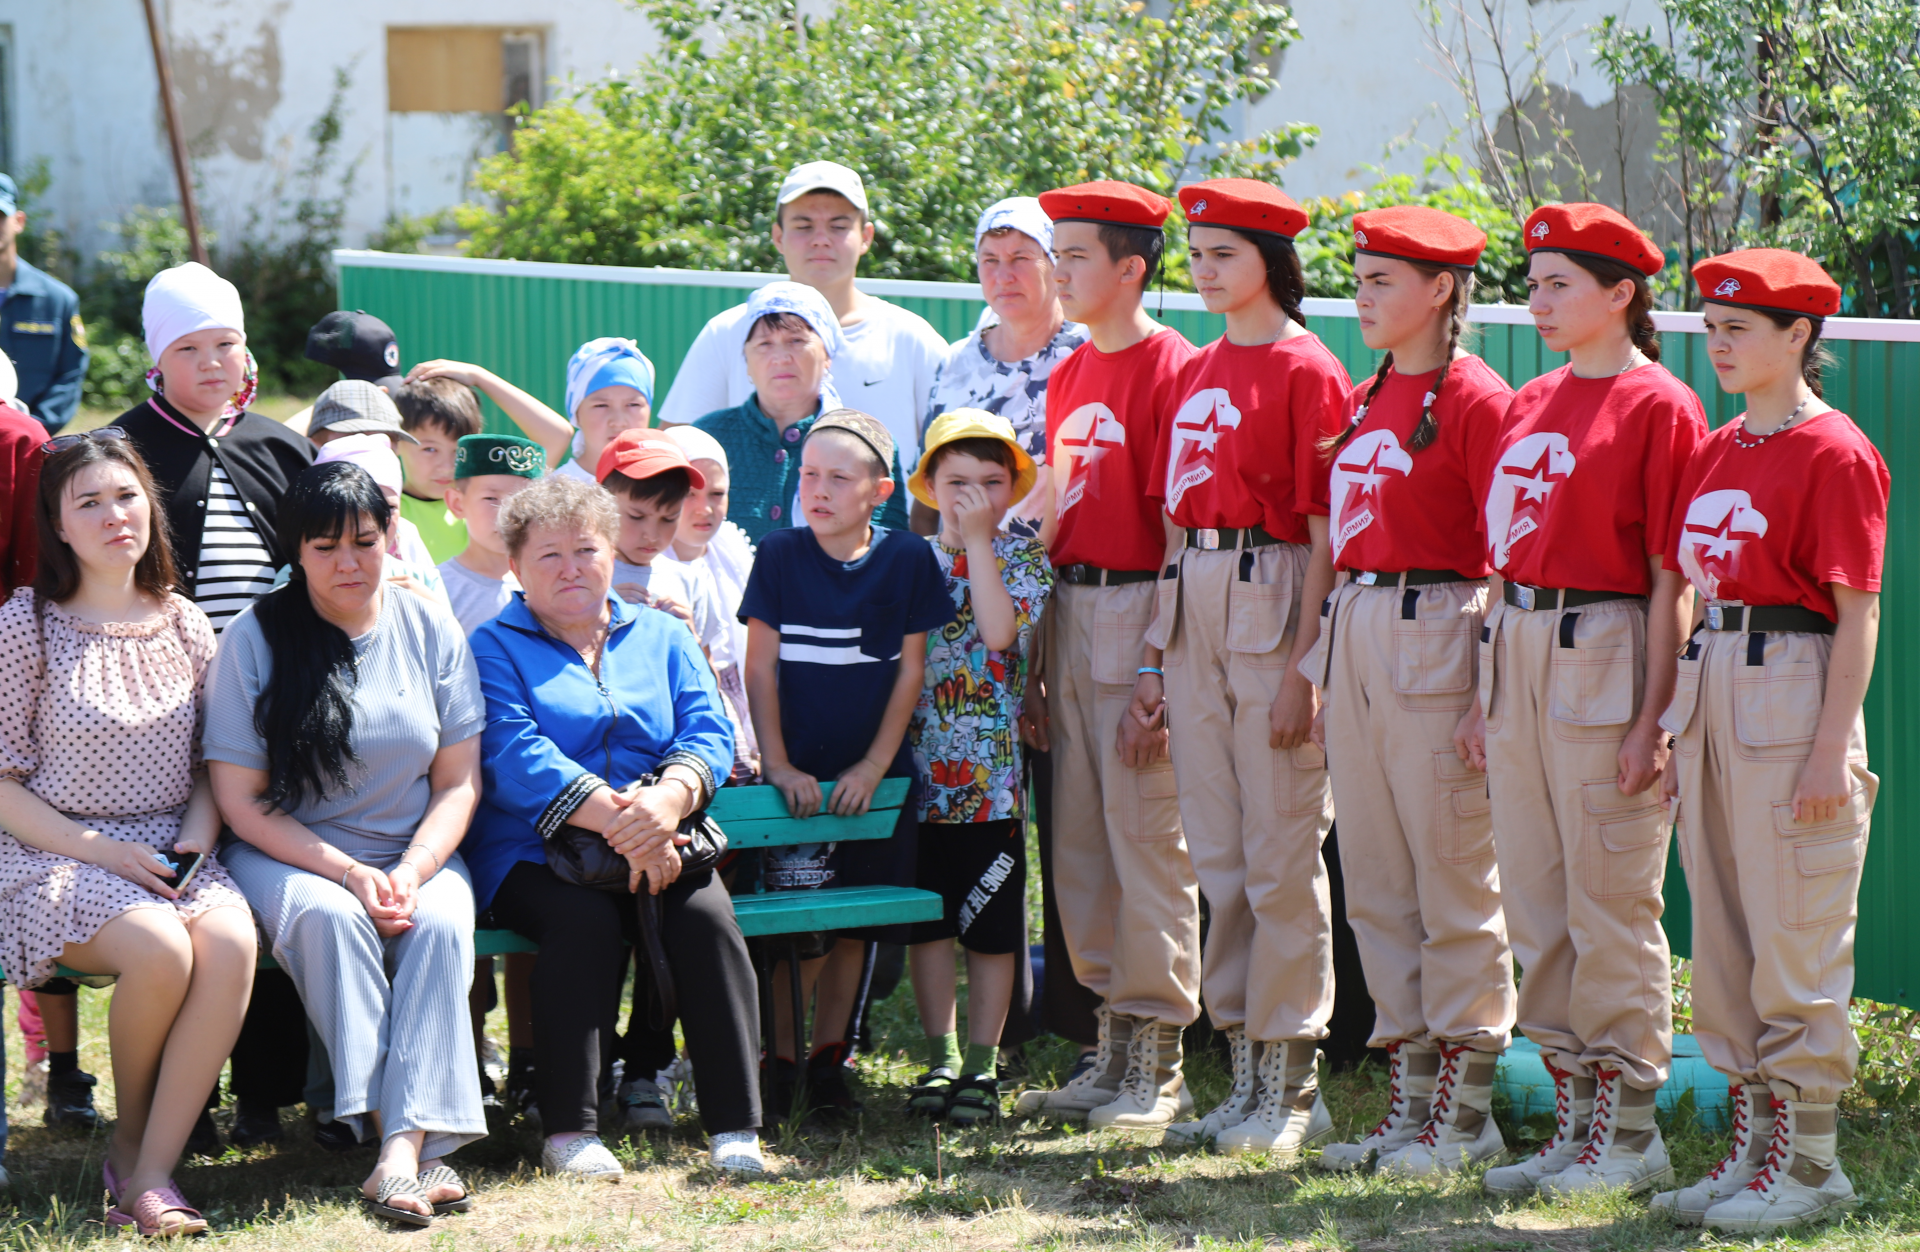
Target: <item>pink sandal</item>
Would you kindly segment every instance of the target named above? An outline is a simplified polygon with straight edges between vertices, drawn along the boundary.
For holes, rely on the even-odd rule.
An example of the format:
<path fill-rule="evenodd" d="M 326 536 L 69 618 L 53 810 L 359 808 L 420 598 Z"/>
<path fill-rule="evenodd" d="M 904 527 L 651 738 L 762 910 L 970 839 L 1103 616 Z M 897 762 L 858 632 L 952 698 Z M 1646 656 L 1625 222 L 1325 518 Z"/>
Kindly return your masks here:
<path fill-rule="evenodd" d="M 176 1186 L 170 1182 L 165 1188 L 148 1190 L 134 1200 L 131 1215 L 117 1206 L 108 1213 L 108 1226 L 118 1231 L 132 1225 L 141 1237 L 176 1237 L 202 1235 L 208 1231 L 209 1225 L 200 1212 L 187 1203 Z M 181 1215 L 169 1221 L 171 1215 Z"/>

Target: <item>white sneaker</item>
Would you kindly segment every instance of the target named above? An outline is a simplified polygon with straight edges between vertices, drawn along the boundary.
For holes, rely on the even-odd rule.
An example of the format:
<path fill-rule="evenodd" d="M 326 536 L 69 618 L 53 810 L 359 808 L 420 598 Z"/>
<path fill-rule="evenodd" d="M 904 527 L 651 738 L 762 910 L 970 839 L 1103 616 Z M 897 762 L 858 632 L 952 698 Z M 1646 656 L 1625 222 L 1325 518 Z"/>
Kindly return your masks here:
<path fill-rule="evenodd" d="M 710 1152 L 710 1160 L 713 1167 L 721 1171 L 746 1174 L 758 1174 L 767 1172 L 758 1134 L 752 1131 L 720 1132 L 712 1137 Z"/>
<path fill-rule="evenodd" d="M 1182 1074 L 1181 1027 L 1164 1021 L 1136 1019 L 1133 1024 L 1126 1069 L 1115 1099 L 1089 1112 L 1087 1117 L 1089 1128 L 1128 1130 L 1163 1129 L 1175 1121 L 1191 1115 L 1195 1106 Z"/>
<path fill-rule="evenodd" d="M 1666 1216 L 1677 1225 L 1700 1225 L 1710 1207 L 1743 1191 L 1765 1163 L 1768 1139 L 1763 1130 L 1773 1122 L 1771 1089 L 1765 1084 L 1743 1085 L 1736 1080 L 1730 1084 L 1730 1104 L 1732 1108 L 1732 1141 L 1729 1151 L 1713 1169 L 1690 1188 L 1658 1193 L 1650 1201 L 1650 1211 Z"/>
<path fill-rule="evenodd" d="M 1556 1126 L 1554 1136 L 1536 1153 L 1515 1164 L 1489 1169 L 1483 1177 L 1483 1191 L 1496 1196 L 1519 1197 L 1533 1194 L 1542 1180 L 1556 1175 L 1570 1167 L 1585 1149 L 1594 1110 L 1595 1080 L 1556 1068 L 1550 1060 L 1545 1063 L 1555 1082 Z"/>
<path fill-rule="evenodd" d="M 1441 1046 L 1441 1063 L 1428 1119 L 1418 1135 L 1404 1147 L 1379 1159 L 1377 1167 L 1381 1173 L 1402 1177 L 1439 1177 L 1459 1172 L 1503 1154 L 1507 1147 L 1491 1111 L 1492 1089 L 1498 1058 L 1496 1053 L 1476 1051 L 1464 1045 Z"/>
<path fill-rule="evenodd" d="M 1317 1079 L 1318 1053 L 1313 1039 L 1265 1042 L 1259 1065 L 1260 1095 L 1256 1110 L 1239 1125 L 1220 1134 L 1215 1141 L 1217 1149 L 1230 1154 L 1267 1153 L 1277 1165 L 1288 1165 L 1299 1159 L 1307 1149 L 1333 1134 L 1332 1120 L 1320 1096 Z"/>
<path fill-rule="evenodd" d="M 1555 1175 L 1539 1180 L 1539 1192 L 1552 1198 L 1619 1190 L 1638 1195 L 1672 1183 L 1675 1175 L 1654 1118 L 1656 1092 L 1626 1086 L 1621 1069 L 1603 1066 L 1596 1069 L 1596 1089 L 1593 1118 L 1586 1145 L 1571 1166 Z"/>
<path fill-rule="evenodd" d="M 1113 1101 L 1118 1094 L 1125 1073 L 1134 1020 L 1112 1012 L 1103 1004 L 1095 1011 L 1098 1028 L 1097 1044 L 1090 1063 L 1057 1089 L 1023 1091 L 1016 1100 L 1015 1112 L 1025 1116 L 1049 1114 L 1072 1117 L 1084 1117 L 1092 1111 Z"/>
<path fill-rule="evenodd" d="M 1382 1157 L 1405 1146 L 1423 1129 L 1428 1116 L 1440 1062 L 1438 1050 L 1407 1040 L 1393 1040 L 1386 1045 L 1389 1056 L 1389 1109 L 1379 1123 L 1357 1142 L 1327 1144 L 1312 1162 L 1317 1169 L 1334 1172 L 1346 1172 L 1371 1168 Z"/>
<path fill-rule="evenodd" d="M 600 1180 L 617 1180 L 623 1176 L 623 1166 L 596 1135 L 581 1135 L 556 1148 L 551 1139 L 547 1140 L 542 1152 L 542 1168 L 551 1175 Z"/>
<path fill-rule="evenodd" d="M 1232 1066 L 1232 1087 L 1227 1097 L 1204 1116 L 1197 1119 L 1176 1122 L 1168 1126 L 1165 1133 L 1165 1142 L 1170 1145 L 1188 1145 L 1212 1140 L 1224 1131 L 1240 1124 L 1258 1104 L 1259 1083 L 1252 1045 L 1241 1026 L 1226 1029 Z"/>
<path fill-rule="evenodd" d="M 1842 1217 L 1859 1202 L 1834 1153 L 1837 1128 L 1837 1106 L 1773 1099 L 1775 1117 L 1765 1163 L 1745 1189 L 1707 1209 L 1703 1223 L 1711 1230 L 1747 1234 L 1765 1234 Z"/>

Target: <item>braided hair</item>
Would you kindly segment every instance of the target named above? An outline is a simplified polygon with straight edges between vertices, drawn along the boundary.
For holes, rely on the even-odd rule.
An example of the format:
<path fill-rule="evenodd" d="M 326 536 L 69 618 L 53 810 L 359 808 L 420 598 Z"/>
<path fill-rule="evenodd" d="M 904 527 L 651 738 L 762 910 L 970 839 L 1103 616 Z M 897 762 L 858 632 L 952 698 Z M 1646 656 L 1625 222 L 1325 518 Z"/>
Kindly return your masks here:
<path fill-rule="evenodd" d="M 1442 364 L 1431 388 L 1424 397 L 1421 416 L 1408 442 L 1408 451 L 1417 452 L 1430 446 L 1438 437 L 1438 424 L 1434 407 L 1448 377 L 1459 345 L 1467 330 L 1475 275 L 1471 269 L 1431 264 L 1408 259 L 1407 263 L 1430 280 L 1446 272 L 1455 276 L 1449 309 L 1449 335 Z M 1393 355 L 1390 350 L 1384 356 L 1363 401 L 1348 426 L 1324 445 L 1324 452 L 1329 457 L 1354 435 L 1393 368 Z"/>

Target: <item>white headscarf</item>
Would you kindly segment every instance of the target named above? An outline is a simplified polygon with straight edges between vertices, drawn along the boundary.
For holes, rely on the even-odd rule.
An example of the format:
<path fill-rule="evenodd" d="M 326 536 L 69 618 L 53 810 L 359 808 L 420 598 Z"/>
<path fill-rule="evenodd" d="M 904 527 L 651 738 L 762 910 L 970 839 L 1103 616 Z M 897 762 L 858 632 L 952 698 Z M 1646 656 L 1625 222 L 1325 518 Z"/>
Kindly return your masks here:
<path fill-rule="evenodd" d="M 822 341 L 830 359 L 839 356 L 846 346 L 838 319 L 828 301 L 817 289 L 791 281 L 777 281 L 756 289 L 747 302 L 746 315 L 741 324 L 749 336 L 754 325 L 763 317 L 771 314 L 790 313 L 802 318 Z"/>
<path fill-rule="evenodd" d="M 345 435 L 332 439 L 318 450 L 314 463 L 348 462 L 358 465 L 368 473 L 381 488 L 402 491 L 404 484 L 403 467 L 387 436 L 373 433 Z"/>
<path fill-rule="evenodd" d="M 150 355 L 157 366 L 162 353 L 180 338 L 205 329 L 224 328 L 245 334 L 244 315 L 237 287 L 198 262 L 188 262 L 155 275 L 146 288 L 142 312 L 144 338 Z"/>
<path fill-rule="evenodd" d="M 689 461 L 707 459 L 715 462 L 730 473 L 726 452 L 722 444 L 710 434 L 693 426 L 682 426 L 667 427 L 664 432 L 677 445 Z"/>
<path fill-rule="evenodd" d="M 1033 239 L 1050 254 L 1053 246 L 1054 224 L 1036 197 L 1010 197 L 998 201 L 983 212 L 977 223 L 974 238 L 975 248 L 990 231 L 1006 228 L 1017 230 Z"/>

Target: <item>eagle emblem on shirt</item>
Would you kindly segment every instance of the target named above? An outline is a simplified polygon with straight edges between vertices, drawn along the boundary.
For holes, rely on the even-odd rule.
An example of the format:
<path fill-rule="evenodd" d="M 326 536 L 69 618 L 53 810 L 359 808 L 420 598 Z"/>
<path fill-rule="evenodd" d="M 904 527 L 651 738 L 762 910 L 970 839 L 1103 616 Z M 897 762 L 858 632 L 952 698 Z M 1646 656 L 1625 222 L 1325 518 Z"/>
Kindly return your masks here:
<path fill-rule="evenodd" d="M 1347 542 L 1377 521 L 1380 490 L 1390 476 L 1409 476 L 1414 461 L 1391 430 L 1375 429 L 1352 439 L 1338 451 L 1330 472 L 1331 549 L 1336 561 Z"/>
<path fill-rule="evenodd" d="M 1498 569 L 1504 569 L 1514 543 L 1542 528 L 1554 488 L 1572 474 L 1576 461 L 1565 434 L 1538 431 L 1515 442 L 1500 456 L 1484 510 L 1492 564 Z"/>
<path fill-rule="evenodd" d="M 1242 416 L 1224 388 L 1205 388 L 1188 398 L 1176 413 L 1170 434 L 1171 441 L 1166 492 L 1167 510 L 1174 511 L 1187 490 L 1213 477 L 1216 446 L 1224 431 L 1238 428 Z"/>
<path fill-rule="evenodd" d="M 1754 506 L 1747 491 L 1724 489 L 1704 493 L 1690 502 L 1679 539 L 1678 554 L 1682 570 L 1704 598 L 1717 599 L 1722 580 L 1737 578 L 1742 550 L 1748 541 L 1766 536 L 1769 520 Z"/>
<path fill-rule="evenodd" d="M 1093 469 L 1111 450 L 1126 447 L 1126 428 L 1106 404 L 1094 402 L 1078 407 L 1062 421 L 1054 441 L 1055 449 L 1053 463 L 1066 466 L 1066 481 L 1057 510 L 1063 514 L 1081 500 L 1088 490 Z"/>

